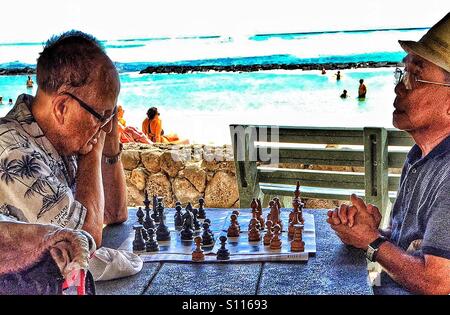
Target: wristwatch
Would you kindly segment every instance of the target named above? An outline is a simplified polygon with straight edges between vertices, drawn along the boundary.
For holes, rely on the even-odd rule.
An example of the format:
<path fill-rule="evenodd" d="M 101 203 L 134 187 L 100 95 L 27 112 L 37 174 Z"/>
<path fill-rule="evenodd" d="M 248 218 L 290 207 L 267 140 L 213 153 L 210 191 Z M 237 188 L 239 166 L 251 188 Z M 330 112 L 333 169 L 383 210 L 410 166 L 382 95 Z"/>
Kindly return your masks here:
<path fill-rule="evenodd" d="M 119 151 L 116 155 L 112 156 L 107 156 L 103 154 L 102 156 L 102 160 L 105 164 L 112 165 L 116 163 L 121 160 L 121 155 L 123 148 L 123 144 L 121 143 L 119 143 Z"/>
<path fill-rule="evenodd" d="M 374 262 L 376 261 L 376 256 L 381 245 L 383 243 L 388 240 L 387 239 L 387 238 L 383 236 L 381 236 L 376 239 L 376 240 L 369 244 L 368 248 L 366 252 L 366 256 L 369 261 Z"/>

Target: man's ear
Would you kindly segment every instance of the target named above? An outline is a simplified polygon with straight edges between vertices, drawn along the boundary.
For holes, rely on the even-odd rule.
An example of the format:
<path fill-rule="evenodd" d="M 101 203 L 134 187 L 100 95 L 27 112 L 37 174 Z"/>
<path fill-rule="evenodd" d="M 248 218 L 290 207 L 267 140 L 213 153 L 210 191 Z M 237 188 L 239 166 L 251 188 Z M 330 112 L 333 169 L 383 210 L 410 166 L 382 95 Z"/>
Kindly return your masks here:
<path fill-rule="evenodd" d="M 52 112 L 57 122 L 61 125 L 63 125 L 68 111 L 68 105 L 69 97 L 65 95 L 59 95 L 55 97 L 54 96 L 52 103 L 53 108 Z"/>

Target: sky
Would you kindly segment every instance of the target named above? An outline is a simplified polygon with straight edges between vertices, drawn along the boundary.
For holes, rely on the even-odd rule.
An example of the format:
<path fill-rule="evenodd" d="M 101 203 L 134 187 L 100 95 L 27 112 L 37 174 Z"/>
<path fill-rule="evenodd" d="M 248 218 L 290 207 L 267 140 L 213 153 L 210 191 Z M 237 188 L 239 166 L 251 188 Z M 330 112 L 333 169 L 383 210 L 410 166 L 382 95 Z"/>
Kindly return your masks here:
<path fill-rule="evenodd" d="M 0 43 L 34 41 L 43 42 L 52 35 L 71 29 L 78 29 L 91 34 L 100 39 L 167 37 L 201 35 L 246 36 L 255 34 L 367 29 L 394 28 L 430 27 L 450 11 L 450 1 L 436 0 L 417 1 L 413 0 L 380 0 L 374 1 L 352 0 L 313 0 L 309 2 L 298 0 L 127 0 L 33 0 L 1 0 L 2 17 L 0 27 Z"/>

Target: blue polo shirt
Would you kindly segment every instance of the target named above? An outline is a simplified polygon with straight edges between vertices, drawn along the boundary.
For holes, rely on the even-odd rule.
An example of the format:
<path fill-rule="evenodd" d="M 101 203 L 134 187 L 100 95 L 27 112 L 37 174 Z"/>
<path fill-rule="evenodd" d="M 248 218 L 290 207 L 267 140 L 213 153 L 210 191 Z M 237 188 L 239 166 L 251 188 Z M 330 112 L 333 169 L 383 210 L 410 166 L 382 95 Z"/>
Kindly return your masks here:
<path fill-rule="evenodd" d="M 391 242 L 413 255 L 417 256 L 432 255 L 450 259 L 450 135 L 423 158 L 420 146 L 414 145 L 408 154 L 402 172 L 398 194 L 391 213 Z M 388 285 L 387 281 L 381 285 Z M 412 246 L 413 241 L 417 246 Z"/>

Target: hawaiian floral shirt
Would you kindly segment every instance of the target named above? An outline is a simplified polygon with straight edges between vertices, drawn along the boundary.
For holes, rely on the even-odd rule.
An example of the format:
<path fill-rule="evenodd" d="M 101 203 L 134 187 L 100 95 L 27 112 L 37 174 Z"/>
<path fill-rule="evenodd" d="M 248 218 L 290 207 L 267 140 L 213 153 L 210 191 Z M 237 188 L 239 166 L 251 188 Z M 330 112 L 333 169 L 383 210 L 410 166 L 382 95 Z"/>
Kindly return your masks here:
<path fill-rule="evenodd" d="M 30 95 L 23 94 L 18 97 L 15 105 L 7 115 L 0 119 L 0 220 L 13 219 L 24 222 L 35 223 L 52 224 L 67 228 L 80 229 L 83 225 L 87 209 L 79 202 L 74 199 L 77 164 L 76 156 L 66 157 L 60 156 L 53 146 L 45 136 L 32 115 L 30 108 L 34 98 Z"/>

